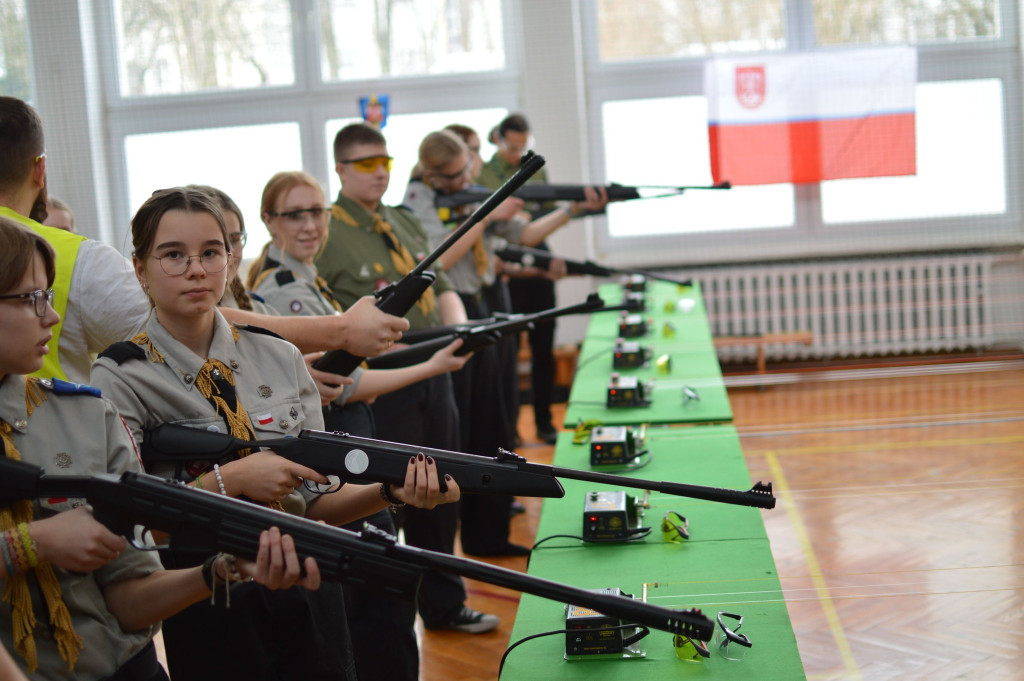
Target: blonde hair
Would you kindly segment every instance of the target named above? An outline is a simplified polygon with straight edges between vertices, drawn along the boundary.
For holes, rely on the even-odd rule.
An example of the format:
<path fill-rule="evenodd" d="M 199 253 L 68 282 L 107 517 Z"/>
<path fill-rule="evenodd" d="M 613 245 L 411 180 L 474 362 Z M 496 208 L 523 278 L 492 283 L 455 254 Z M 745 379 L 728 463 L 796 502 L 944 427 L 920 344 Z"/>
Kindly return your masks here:
<path fill-rule="evenodd" d="M 267 216 L 277 211 L 278 202 L 294 188 L 298 186 L 307 186 L 317 191 L 320 196 L 322 202 L 325 202 L 325 195 L 322 188 L 316 178 L 304 171 L 284 171 L 276 173 L 265 185 L 261 198 L 261 215 L 265 221 Z M 266 263 L 270 245 L 268 242 L 248 270 L 246 285 L 249 289 L 255 288 L 256 282 L 260 275 L 267 267 Z M 326 236 L 320 248 L 323 249 L 327 241 Z"/>

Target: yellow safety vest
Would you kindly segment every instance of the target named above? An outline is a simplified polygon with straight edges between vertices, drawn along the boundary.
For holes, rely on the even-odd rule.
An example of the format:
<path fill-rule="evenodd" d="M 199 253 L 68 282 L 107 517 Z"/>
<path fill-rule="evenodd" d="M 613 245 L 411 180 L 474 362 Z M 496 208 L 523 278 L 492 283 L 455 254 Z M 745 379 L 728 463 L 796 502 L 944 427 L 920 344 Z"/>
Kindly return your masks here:
<path fill-rule="evenodd" d="M 30 228 L 46 239 L 54 249 L 56 254 L 56 274 L 53 286 L 55 293 L 54 308 L 62 319 L 52 330 L 52 337 L 48 345 L 49 353 L 45 356 L 42 368 L 31 375 L 43 378 L 53 377 L 68 380 L 60 364 L 59 349 L 59 340 L 67 307 L 71 280 L 79 248 L 86 237 L 59 229 L 43 225 L 8 208 L 0 206 L 0 215 L 10 218 Z"/>

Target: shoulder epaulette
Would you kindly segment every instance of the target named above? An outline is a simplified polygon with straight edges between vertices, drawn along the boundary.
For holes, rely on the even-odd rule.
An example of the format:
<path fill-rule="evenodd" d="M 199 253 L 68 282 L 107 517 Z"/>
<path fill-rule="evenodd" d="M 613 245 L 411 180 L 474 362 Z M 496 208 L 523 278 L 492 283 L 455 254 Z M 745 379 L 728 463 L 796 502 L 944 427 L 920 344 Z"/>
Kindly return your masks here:
<path fill-rule="evenodd" d="M 410 207 L 403 204 L 399 204 L 401 205 L 393 206 L 393 208 L 407 212 L 411 214 L 413 213 L 413 211 Z"/>
<path fill-rule="evenodd" d="M 250 298 L 262 303 L 266 304 L 266 299 L 262 296 L 252 291 L 246 291 Z"/>
<path fill-rule="evenodd" d="M 278 269 L 274 276 L 276 281 L 279 286 L 283 286 L 292 283 L 296 280 L 295 274 L 291 270 L 285 269 Z"/>
<path fill-rule="evenodd" d="M 236 325 L 236 328 L 241 331 L 245 331 L 263 335 L 265 335 L 284 340 L 284 338 L 275 332 L 265 328 L 253 325 Z"/>
<path fill-rule="evenodd" d="M 101 397 L 101 390 L 94 386 L 71 382 L 56 378 L 39 380 L 39 384 L 44 387 L 59 395 L 89 395 L 97 397 Z"/>
<path fill-rule="evenodd" d="M 98 355 L 102 358 L 106 357 L 111 359 L 119 365 L 130 359 L 145 359 L 146 355 L 145 349 L 135 343 L 128 341 L 122 341 L 113 344 Z"/>

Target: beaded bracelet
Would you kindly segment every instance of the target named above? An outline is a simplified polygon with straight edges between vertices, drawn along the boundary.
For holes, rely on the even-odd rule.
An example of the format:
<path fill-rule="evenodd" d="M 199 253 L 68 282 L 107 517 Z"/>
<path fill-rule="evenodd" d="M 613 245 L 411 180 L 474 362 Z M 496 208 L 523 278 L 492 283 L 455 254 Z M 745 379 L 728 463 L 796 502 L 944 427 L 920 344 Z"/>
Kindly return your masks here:
<path fill-rule="evenodd" d="M 33 568 L 38 565 L 38 557 L 36 551 L 36 546 L 29 532 L 27 524 L 25 522 L 18 524 L 17 529 L 30 567 Z"/>
<path fill-rule="evenodd" d="M 225 496 L 227 496 L 226 487 L 223 480 L 218 464 L 214 464 L 213 469 L 216 478 L 220 493 Z"/>
<path fill-rule="evenodd" d="M 393 496 L 390 490 L 390 485 L 387 483 L 380 483 L 379 490 L 379 494 L 382 499 L 392 507 L 396 509 L 403 507 L 407 504 Z"/>

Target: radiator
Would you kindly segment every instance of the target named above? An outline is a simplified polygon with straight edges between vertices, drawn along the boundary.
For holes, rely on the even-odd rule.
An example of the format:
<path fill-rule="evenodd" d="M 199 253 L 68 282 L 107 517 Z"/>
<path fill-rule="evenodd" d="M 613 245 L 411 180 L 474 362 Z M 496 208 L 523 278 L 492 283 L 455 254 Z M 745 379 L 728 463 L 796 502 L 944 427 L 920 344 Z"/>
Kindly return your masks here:
<path fill-rule="evenodd" d="M 993 343 L 992 272 L 995 254 L 978 254 L 707 268 L 688 272 L 701 284 L 713 336 L 753 335 L 776 332 L 812 331 L 814 341 L 810 346 L 798 345 L 765 346 L 766 357 L 777 359 L 815 359 L 960 351 L 988 347 Z M 755 347 L 719 348 L 722 362 L 753 359 Z"/>

